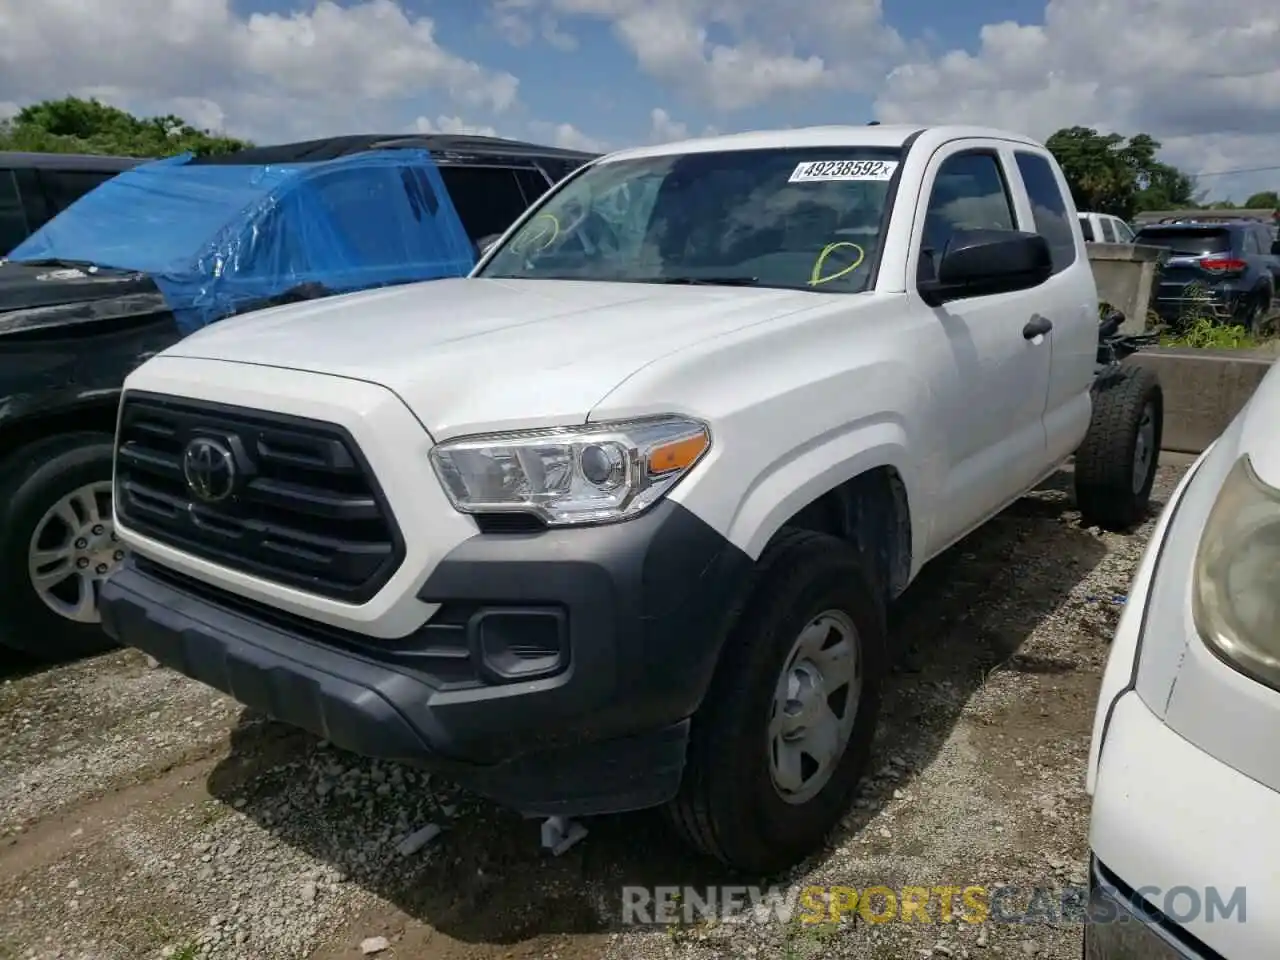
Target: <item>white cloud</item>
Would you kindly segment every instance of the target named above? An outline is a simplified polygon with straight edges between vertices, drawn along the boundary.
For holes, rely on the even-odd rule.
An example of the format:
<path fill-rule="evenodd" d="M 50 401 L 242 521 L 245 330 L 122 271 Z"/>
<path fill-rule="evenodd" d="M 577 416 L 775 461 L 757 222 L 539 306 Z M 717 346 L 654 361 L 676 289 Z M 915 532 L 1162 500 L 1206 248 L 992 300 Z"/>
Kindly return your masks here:
<path fill-rule="evenodd" d="M 530 11 L 536 7 L 538 0 L 492 0 L 487 12 L 491 25 L 500 36 L 513 46 L 524 47 L 533 41 L 535 32 L 529 17 Z"/>
<path fill-rule="evenodd" d="M 609 146 L 603 141 L 585 134 L 570 123 L 553 123 L 533 120 L 528 126 L 536 138 L 562 148 L 597 153 L 608 152 Z"/>
<path fill-rule="evenodd" d="M 1048 0 L 1043 25 L 991 24 L 983 28 L 977 54 L 954 50 L 932 59 L 915 58 L 890 74 L 875 106 L 884 121 L 925 122 L 972 122 L 1009 127 L 1043 139 L 1062 126 L 1081 125 L 1128 134 L 1148 132 L 1163 143 L 1162 157 L 1190 172 L 1235 169 L 1280 164 L 1280 11 L 1271 0 L 1243 0 L 1215 8 L 1208 18 L 1203 5 L 1186 0 L 1119 4 L 1106 0 Z M 1240 197 L 1280 182 L 1280 171 L 1228 178 L 1205 178 L 1202 184 L 1218 196 L 1228 193 Z"/>
<path fill-rule="evenodd" d="M 562 51 L 572 51 L 578 48 L 578 41 L 575 36 L 561 29 L 558 21 L 554 16 L 543 16 L 541 34 L 543 39 L 551 46 Z"/>
<path fill-rule="evenodd" d="M 469 124 L 457 116 L 448 116 L 440 115 L 434 121 L 425 116 L 418 116 L 413 125 L 414 132 L 421 133 L 436 133 L 493 137 L 500 136 L 493 126 Z"/>
<path fill-rule="evenodd" d="M 538 16 L 538 9 L 542 0 L 491 0 L 487 13 L 491 24 L 497 33 L 510 44 L 519 47 L 528 46 L 538 35 L 550 46 L 565 52 L 577 49 L 578 41 L 575 36 L 561 29 L 558 19 L 550 13 L 545 12 Z M 535 30 L 535 18 L 540 26 Z"/>
<path fill-rule="evenodd" d="M 718 110 L 740 110 L 773 98 L 821 89 L 873 90 L 894 58 L 902 56 L 908 48 L 896 32 L 884 25 L 880 0 L 853 0 L 807 7 L 798 16 L 794 4 L 778 0 L 491 0 L 493 15 L 507 24 L 507 36 L 514 42 L 527 42 L 533 33 L 528 18 L 538 5 L 565 18 L 582 17 L 608 21 L 620 42 L 631 51 L 641 69 L 654 78 Z"/>
<path fill-rule="evenodd" d="M 662 108 L 654 108 L 650 114 L 650 139 L 656 143 L 664 143 L 682 140 L 687 138 L 689 134 L 689 129 L 686 123 L 676 121 Z"/>
<path fill-rule="evenodd" d="M 125 18 L 114 4 L 64 0 L 0 0 L 0 91 L 21 102 L 95 91 L 110 101 L 134 109 L 163 112 L 198 103 L 204 117 L 223 120 L 231 132 L 272 139 L 347 131 L 356 117 L 366 126 L 388 120 L 398 100 L 431 92 L 445 102 L 502 113 L 518 99 L 518 80 L 511 74 L 486 67 L 441 47 L 431 18 L 411 15 L 395 0 L 357 0 L 342 7 L 330 0 L 308 4 L 306 12 L 239 14 L 229 0 L 135 0 Z"/>

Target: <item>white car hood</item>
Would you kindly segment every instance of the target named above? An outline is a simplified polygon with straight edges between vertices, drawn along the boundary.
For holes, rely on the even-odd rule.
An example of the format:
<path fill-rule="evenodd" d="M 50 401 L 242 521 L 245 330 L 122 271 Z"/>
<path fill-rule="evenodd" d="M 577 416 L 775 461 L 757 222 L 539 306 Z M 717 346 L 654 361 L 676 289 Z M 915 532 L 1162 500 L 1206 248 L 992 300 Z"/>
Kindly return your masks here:
<path fill-rule="evenodd" d="M 217 322 L 175 344 L 165 355 L 263 365 L 333 375 L 381 384 L 397 393 L 437 441 L 469 432 L 584 422 L 593 407 L 626 378 L 645 365 L 699 341 L 802 310 L 831 303 L 833 296 L 777 289 L 564 281 L 499 280 L 456 278 L 388 288 L 282 306 Z"/>
<path fill-rule="evenodd" d="M 1238 444 L 1239 453 L 1249 455 L 1253 468 L 1261 480 L 1276 489 L 1280 489 L 1280 433 L 1275 425 L 1280 417 L 1280 363 L 1274 363 L 1261 382 L 1242 413 L 1242 421 Z"/>

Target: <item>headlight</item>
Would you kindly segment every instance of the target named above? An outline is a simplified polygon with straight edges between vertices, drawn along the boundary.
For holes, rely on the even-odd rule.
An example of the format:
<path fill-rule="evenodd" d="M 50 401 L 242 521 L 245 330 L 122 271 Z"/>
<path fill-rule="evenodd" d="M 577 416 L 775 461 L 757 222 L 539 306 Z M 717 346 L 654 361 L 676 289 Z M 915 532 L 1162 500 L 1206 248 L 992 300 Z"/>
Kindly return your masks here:
<path fill-rule="evenodd" d="M 432 464 L 455 508 L 468 513 L 524 512 L 537 514 L 551 526 L 625 519 L 640 513 L 667 493 L 703 456 L 712 442 L 706 424 L 679 416 L 653 419 L 464 438 L 437 446 L 431 452 Z"/>
<path fill-rule="evenodd" d="M 1191 607 L 1196 628 L 1206 643 L 1224 659 L 1269 685 L 1280 688 L 1280 490 L 1267 486 L 1257 477 L 1247 456 L 1239 459 L 1225 480 L 1207 520 L 1195 560 Z"/>

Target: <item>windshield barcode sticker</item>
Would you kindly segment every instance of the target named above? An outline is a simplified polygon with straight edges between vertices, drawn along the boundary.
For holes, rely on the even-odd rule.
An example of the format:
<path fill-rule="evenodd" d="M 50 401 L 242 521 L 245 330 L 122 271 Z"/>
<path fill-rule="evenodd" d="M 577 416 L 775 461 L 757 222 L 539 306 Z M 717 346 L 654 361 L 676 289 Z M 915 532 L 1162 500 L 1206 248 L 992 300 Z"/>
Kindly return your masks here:
<path fill-rule="evenodd" d="M 812 161 L 799 164 L 789 178 L 789 182 L 852 181 L 889 181 L 899 164 L 895 161 L 852 160 L 850 161 Z"/>

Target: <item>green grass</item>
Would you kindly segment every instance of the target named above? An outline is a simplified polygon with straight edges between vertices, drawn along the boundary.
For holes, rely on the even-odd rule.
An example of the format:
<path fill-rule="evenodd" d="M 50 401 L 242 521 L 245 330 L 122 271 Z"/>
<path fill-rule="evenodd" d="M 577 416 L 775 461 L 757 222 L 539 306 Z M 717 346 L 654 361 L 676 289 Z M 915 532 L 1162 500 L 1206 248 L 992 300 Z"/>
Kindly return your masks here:
<path fill-rule="evenodd" d="M 1246 330 L 1243 326 L 1223 324 L 1208 317 L 1197 317 L 1181 327 L 1180 331 L 1163 334 L 1160 341 L 1162 346 L 1183 347 L 1202 349 L 1252 349 L 1261 345 L 1261 341 Z"/>

